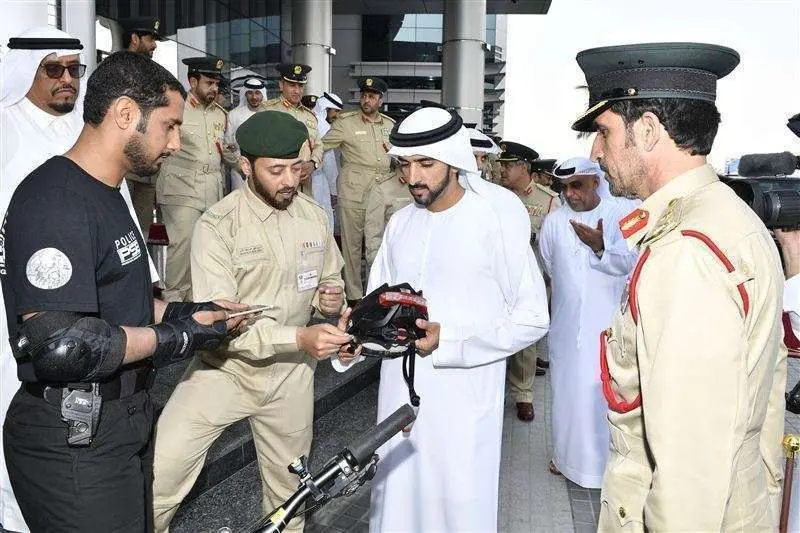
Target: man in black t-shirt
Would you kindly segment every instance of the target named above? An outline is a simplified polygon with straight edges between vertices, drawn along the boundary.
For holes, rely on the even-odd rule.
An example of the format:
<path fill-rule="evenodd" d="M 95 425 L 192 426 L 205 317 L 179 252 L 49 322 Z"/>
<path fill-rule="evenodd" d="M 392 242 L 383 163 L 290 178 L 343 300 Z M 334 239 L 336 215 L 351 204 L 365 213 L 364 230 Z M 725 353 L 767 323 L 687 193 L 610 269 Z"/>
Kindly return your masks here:
<path fill-rule="evenodd" d="M 240 311 L 248 306 L 225 301 L 172 304 L 153 299 L 145 246 L 118 188 L 126 171 L 148 176 L 157 172 L 163 159 L 180 146 L 179 128 L 182 118 L 184 92 L 179 82 L 160 65 L 139 54 L 120 52 L 103 61 L 89 79 L 84 108 L 85 125 L 75 146 L 64 156 L 53 157 L 28 175 L 13 195 L 0 234 L 0 277 L 21 387 L 11 403 L 4 428 L 4 448 L 10 479 L 25 519 L 32 531 L 139 532 L 149 530 L 152 410 L 148 390 L 158 363 L 190 356 L 195 349 L 216 347 L 245 317 L 228 319 L 226 309 Z"/>

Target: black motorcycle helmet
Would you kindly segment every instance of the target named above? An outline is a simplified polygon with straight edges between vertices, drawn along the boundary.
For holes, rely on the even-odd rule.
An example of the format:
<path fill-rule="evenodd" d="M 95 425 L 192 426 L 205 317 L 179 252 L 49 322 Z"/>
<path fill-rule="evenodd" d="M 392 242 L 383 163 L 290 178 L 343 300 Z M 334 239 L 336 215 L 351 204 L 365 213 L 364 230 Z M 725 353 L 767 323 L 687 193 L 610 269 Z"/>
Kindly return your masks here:
<path fill-rule="evenodd" d="M 355 345 L 362 345 L 362 353 L 366 355 L 396 357 L 404 354 L 414 341 L 425 337 L 425 331 L 416 326 L 416 319 L 428 319 L 427 305 L 421 291 L 417 292 L 407 283 L 390 286 L 386 283 L 365 296 L 353 309 L 348 324 L 347 333 L 353 335 Z"/>

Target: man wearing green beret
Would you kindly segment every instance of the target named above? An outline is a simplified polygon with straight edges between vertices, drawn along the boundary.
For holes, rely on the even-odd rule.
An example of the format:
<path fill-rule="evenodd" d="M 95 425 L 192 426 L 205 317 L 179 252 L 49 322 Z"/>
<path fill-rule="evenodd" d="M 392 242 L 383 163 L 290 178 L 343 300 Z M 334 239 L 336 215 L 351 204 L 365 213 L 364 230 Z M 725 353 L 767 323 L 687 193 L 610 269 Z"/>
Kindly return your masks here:
<path fill-rule="evenodd" d="M 250 323 L 248 329 L 213 352 L 198 352 L 167 404 L 157 426 L 154 471 L 154 510 L 157 532 L 166 531 L 177 508 L 192 487 L 203 466 L 207 450 L 228 425 L 249 417 L 262 479 L 265 512 L 270 512 L 294 492 L 298 480 L 285 468 L 295 457 L 309 452 L 312 435 L 314 370 L 318 360 L 327 359 L 351 339 L 344 331 L 350 311 L 343 312 L 342 258 L 335 244 L 324 210 L 298 189 L 302 163 L 299 153 L 308 136 L 306 125 L 279 111 L 262 111 L 251 116 L 237 130 L 236 139 L 242 153 L 241 166 L 247 186 L 234 191 L 212 207 L 198 221 L 191 242 L 191 270 L 196 296 L 223 294 L 252 306 L 269 306 Z M 327 323 L 306 326 L 314 314 L 323 319 L 341 315 L 338 327 Z M 286 531 L 303 531 L 303 521 L 295 519 Z"/>

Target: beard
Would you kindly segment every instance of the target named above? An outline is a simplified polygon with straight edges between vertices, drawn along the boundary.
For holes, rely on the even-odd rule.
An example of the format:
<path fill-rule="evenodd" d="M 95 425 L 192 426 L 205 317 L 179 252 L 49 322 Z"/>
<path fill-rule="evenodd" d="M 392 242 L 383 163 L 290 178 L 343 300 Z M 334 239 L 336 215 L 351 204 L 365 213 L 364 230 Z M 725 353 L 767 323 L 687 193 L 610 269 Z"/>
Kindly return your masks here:
<path fill-rule="evenodd" d="M 252 180 L 254 191 L 269 205 L 277 210 L 286 210 L 297 194 L 297 187 L 288 187 L 280 189 L 273 194 L 268 191 L 266 187 L 262 185 L 255 175 Z"/>
<path fill-rule="evenodd" d="M 54 111 L 60 114 L 65 114 L 69 113 L 73 111 L 75 107 L 75 102 L 65 101 L 58 102 L 52 102 L 47 105 Z"/>
<path fill-rule="evenodd" d="M 440 182 L 434 185 L 433 189 L 431 189 L 426 185 L 407 185 L 416 204 L 427 208 L 439 198 L 447 187 L 450 180 L 450 167 L 448 166 L 443 177 Z M 417 197 L 414 193 L 424 190 L 428 191 L 427 197 Z"/>
<path fill-rule="evenodd" d="M 144 135 L 136 135 L 127 142 L 124 148 L 124 153 L 131 165 L 131 172 L 139 176 L 153 176 L 159 172 L 163 159 L 167 157 L 170 153 L 163 153 L 153 160 L 150 159 L 147 153 L 146 147 L 143 141 Z"/>

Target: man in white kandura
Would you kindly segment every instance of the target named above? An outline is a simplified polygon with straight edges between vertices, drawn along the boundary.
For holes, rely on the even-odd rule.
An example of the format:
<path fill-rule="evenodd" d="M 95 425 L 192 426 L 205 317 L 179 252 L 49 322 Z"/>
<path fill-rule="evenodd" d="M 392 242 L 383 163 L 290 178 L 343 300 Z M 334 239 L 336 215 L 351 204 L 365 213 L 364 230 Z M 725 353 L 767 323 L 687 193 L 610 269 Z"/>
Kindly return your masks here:
<path fill-rule="evenodd" d="M 430 322 L 419 321 L 427 336 L 417 341 L 415 388 L 421 399 L 418 416 L 409 433 L 394 436 L 379 452 L 382 459 L 372 486 L 371 532 L 383 532 L 494 532 L 497 528 L 498 489 L 504 400 L 506 357 L 534 343 L 546 333 L 549 323 L 544 282 L 530 246 L 530 221 L 522 204 L 514 194 L 479 177 L 469 138 L 459 116 L 441 108 L 423 108 L 409 115 L 390 136 L 390 155 L 397 158 L 415 202 L 392 215 L 369 277 L 368 292 L 383 284 L 409 283 L 427 299 Z M 386 359 L 382 363 L 377 419 L 381 420 L 410 399 L 402 374 L 401 359 Z"/>
<path fill-rule="evenodd" d="M 265 85 L 261 77 L 251 76 L 246 78 L 242 86 L 239 90 L 239 101 L 238 106 L 229 112 L 225 134 L 225 142 L 229 145 L 236 145 L 236 140 L 235 135 L 239 127 L 251 116 L 257 112 L 262 101 L 266 100 L 267 94 Z M 246 180 L 238 170 L 231 168 L 231 191 L 236 190 L 245 186 Z"/>
<path fill-rule="evenodd" d="M 321 166 L 312 173 L 312 189 L 314 200 L 324 208 L 332 230 L 335 226 L 335 210 L 334 199 L 337 195 L 338 169 L 337 155 L 338 149 L 332 149 L 324 152 Z M 317 117 L 317 129 L 321 139 L 330 131 L 331 125 L 343 108 L 341 100 L 334 94 L 323 92 L 323 95 L 317 98 L 313 111 Z"/>
<path fill-rule="evenodd" d="M 551 324 L 549 336 L 549 352 L 552 398 L 552 441 L 554 455 L 547 468 L 554 474 L 561 473 L 576 484 L 588 488 L 600 488 L 609 452 L 609 431 L 606 419 L 607 404 L 601 391 L 599 360 L 598 356 L 600 333 L 609 326 L 615 309 L 624 290 L 626 279 L 636 259 L 636 252 L 629 250 L 621 235 L 618 222 L 636 207 L 633 201 L 611 196 L 605 176 L 598 164 L 586 158 L 575 157 L 558 164 L 553 173 L 562 182 L 565 204 L 544 218 L 538 241 L 544 270 L 552 279 Z"/>
<path fill-rule="evenodd" d="M 0 63 L 0 175 L 0 225 L 4 218 L 10 199 L 23 178 L 51 157 L 65 153 L 75 143 L 83 126 L 80 78 L 84 77 L 86 66 L 81 63 L 83 47 L 79 40 L 62 31 L 50 26 L 33 27 L 9 41 L 9 50 Z M 20 382 L 17 378 L 17 367 L 8 339 L 6 309 L 0 293 L 0 427 L 4 421 L 11 399 L 20 387 Z M 2 450 L 2 432 L 0 432 L 0 523 L 6 531 L 28 532 L 11 487 Z M 120 191 L 137 225 L 127 184 L 122 183 Z M 153 283 L 159 279 L 151 260 L 150 267 Z M 3 239 L 0 231 L 0 260 L 3 254 Z"/>

